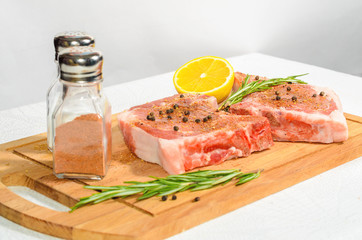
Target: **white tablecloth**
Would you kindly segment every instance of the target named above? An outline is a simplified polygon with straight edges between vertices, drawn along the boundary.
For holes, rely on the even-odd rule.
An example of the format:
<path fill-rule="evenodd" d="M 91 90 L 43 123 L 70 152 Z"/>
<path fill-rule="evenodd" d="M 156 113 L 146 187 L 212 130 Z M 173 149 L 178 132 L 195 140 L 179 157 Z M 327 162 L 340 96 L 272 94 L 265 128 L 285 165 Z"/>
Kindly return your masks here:
<path fill-rule="evenodd" d="M 362 156 L 348 163 L 258 201 L 172 237 L 170 239 L 174 240 L 187 239 L 353 239 L 362 239 Z M 235 70 L 247 73 L 271 77 L 282 77 L 304 73 L 310 73 L 302 79 L 313 85 L 327 86 L 335 90 L 341 99 L 345 111 L 362 117 L 362 78 L 309 65 L 260 54 L 250 54 L 229 59 Z M 172 83 L 173 72 L 112 86 L 104 89 L 113 107 L 113 113 L 126 109 L 134 105 L 164 97 L 176 93 Z M 43 102 L 2 111 L 0 111 L 0 143 L 6 142 L 44 132 L 46 128 L 45 103 Z M 0 239 L 56 239 L 49 236 L 29 230 L 0 217 Z M 40 196 L 30 196 L 33 201 L 54 208 L 54 204 Z M 23 195 L 28 195 L 27 191 L 23 191 Z"/>

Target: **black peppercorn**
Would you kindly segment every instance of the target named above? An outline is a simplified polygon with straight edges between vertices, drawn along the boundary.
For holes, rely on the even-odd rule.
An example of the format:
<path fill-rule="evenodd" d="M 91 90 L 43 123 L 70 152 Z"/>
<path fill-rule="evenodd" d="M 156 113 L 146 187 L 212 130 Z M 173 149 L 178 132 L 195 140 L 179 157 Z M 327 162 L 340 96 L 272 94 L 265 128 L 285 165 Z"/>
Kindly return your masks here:
<path fill-rule="evenodd" d="M 211 119 L 212 117 L 213 116 L 209 115 L 208 114 L 207 119 Z"/>
<path fill-rule="evenodd" d="M 279 95 L 279 91 L 275 91 L 275 94 L 278 95 Z"/>
<path fill-rule="evenodd" d="M 280 100 L 282 98 L 280 96 L 276 96 L 276 100 Z"/>
<path fill-rule="evenodd" d="M 150 112 L 149 116 L 150 114 L 150 116 L 154 116 L 154 112 Z"/>
<path fill-rule="evenodd" d="M 147 115 L 147 120 L 155 121 L 155 117 L 150 115 Z"/>
<path fill-rule="evenodd" d="M 208 120 L 208 118 L 206 116 L 204 119 L 203 117 L 203 122 L 207 122 Z"/>
<path fill-rule="evenodd" d="M 172 119 L 172 118 L 169 114 L 167 117 L 168 119 Z"/>
<path fill-rule="evenodd" d="M 172 200 L 176 200 L 177 198 L 177 196 L 176 195 L 172 195 Z"/>
<path fill-rule="evenodd" d="M 167 109 L 166 112 L 168 114 L 173 113 L 175 111 L 172 109 Z"/>
<path fill-rule="evenodd" d="M 292 84 L 292 82 L 288 82 L 288 84 Z"/>
<path fill-rule="evenodd" d="M 190 111 L 188 110 L 187 110 L 183 113 L 186 115 L 190 115 Z"/>
<path fill-rule="evenodd" d="M 291 89 L 292 88 L 288 86 L 287 89 L 287 91 L 290 91 Z"/>
<path fill-rule="evenodd" d="M 174 131 L 178 131 L 179 129 L 179 127 L 177 126 L 175 126 L 173 127 Z"/>
<path fill-rule="evenodd" d="M 165 195 L 161 197 L 162 202 L 163 201 L 166 201 L 168 197 Z"/>
<path fill-rule="evenodd" d="M 188 120 L 188 118 L 187 117 L 183 117 L 182 120 L 183 122 L 187 122 Z"/>
<path fill-rule="evenodd" d="M 179 105 L 178 104 L 174 104 L 173 107 L 175 109 L 179 108 Z"/>
<path fill-rule="evenodd" d="M 317 95 L 318 94 L 313 94 L 312 97 L 316 97 Z"/>
<path fill-rule="evenodd" d="M 162 115 L 163 113 L 163 111 L 159 111 L 159 114 Z"/>
<path fill-rule="evenodd" d="M 259 76 L 255 76 L 255 80 L 259 80 Z"/>
<path fill-rule="evenodd" d="M 324 90 L 323 92 L 322 90 L 319 95 L 322 96 L 326 95 L 325 94 Z"/>
<path fill-rule="evenodd" d="M 292 99 L 292 101 L 297 101 L 297 97 L 295 96 L 293 96 Z"/>
<path fill-rule="evenodd" d="M 202 121 L 199 119 L 195 119 L 196 124 L 197 123 L 200 123 Z"/>
<path fill-rule="evenodd" d="M 182 94 L 181 93 L 180 98 L 184 98 L 184 95 Z"/>
<path fill-rule="evenodd" d="M 194 200 L 196 202 L 200 200 L 200 197 L 195 197 Z"/>

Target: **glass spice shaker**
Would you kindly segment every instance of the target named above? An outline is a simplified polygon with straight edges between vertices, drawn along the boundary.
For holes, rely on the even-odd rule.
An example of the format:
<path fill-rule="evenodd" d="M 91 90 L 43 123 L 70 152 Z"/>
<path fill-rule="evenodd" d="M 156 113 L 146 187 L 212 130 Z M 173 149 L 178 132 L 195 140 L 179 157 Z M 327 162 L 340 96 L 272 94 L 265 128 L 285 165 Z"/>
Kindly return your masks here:
<path fill-rule="evenodd" d="M 111 158 L 111 107 L 102 90 L 102 70 L 103 58 L 102 53 L 91 47 L 74 47 L 66 49 L 59 54 L 60 77 L 59 80 L 61 86 L 62 92 L 60 103 L 55 110 L 52 116 L 53 126 L 52 130 L 53 136 L 53 170 L 55 175 L 59 178 L 75 178 L 100 180 L 106 175 L 107 167 L 107 163 Z"/>
<path fill-rule="evenodd" d="M 62 91 L 60 82 L 58 81 L 59 75 L 58 55 L 60 51 L 67 48 L 77 46 L 87 46 L 94 47 L 95 41 L 93 37 L 88 34 L 84 32 L 78 31 L 68 31 L 57 34 L 54 38 L 55 56 L 55 62 L 57 66 L 57 76 L 55 81 L 53 82 L 48 90 L 46 98 L 47 110 L 47 140 L 48 150 L 52 151 L 53 138 L 51 130 L 52 128 L 52 120 L 51 122 L 52 115 L 56 107 L 60 102 Z"/>

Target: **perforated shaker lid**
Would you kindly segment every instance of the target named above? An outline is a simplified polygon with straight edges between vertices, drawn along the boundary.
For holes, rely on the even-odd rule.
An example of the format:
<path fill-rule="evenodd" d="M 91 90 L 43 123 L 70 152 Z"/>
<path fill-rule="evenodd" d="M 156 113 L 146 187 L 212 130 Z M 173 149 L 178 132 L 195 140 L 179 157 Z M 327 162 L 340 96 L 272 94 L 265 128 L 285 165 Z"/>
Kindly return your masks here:
<path fill-rule="evenodd" d="M 70 47 L 62 50 L 59 54 L 60 78 L 63 80 L 76 83 L 87 83 L 102 80 L 102 73 L 103 57 L 101 52 L 96 49 L 92 47 Z"/>
<path fill-rule="evenodd" d="M 62 32 L 57 34 L 54 38 L 55 55 L 55 59 L 56 61 L 59 53 L 59 52 L 66 48 L 78 46 L 87 46 L 94 47 L 95 41 L 95 39 L 90 35 L 84 32 L 80 31 L 65 31 L 67 32 Z"/>

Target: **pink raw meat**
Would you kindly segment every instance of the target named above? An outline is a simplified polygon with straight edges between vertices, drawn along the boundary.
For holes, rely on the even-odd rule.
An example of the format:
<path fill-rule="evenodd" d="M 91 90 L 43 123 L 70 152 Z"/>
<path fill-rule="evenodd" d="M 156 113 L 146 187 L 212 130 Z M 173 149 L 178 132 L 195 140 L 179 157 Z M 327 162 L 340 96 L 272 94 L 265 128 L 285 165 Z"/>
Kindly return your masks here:
<path fill-rule="evenodd" d="M 331 89 L 304 84 L 282 84 L 265 91 L 252 93 L 247 96 L 239 103 L 235 104 L 230 107 L 230 112 L 235 114 L 244 115 L 263 116 L 267 117 L 270 123 L 272 131 L 273 139 L 277 141 L 299 141 L 328 143 L 345 141 L 348 137 L 348 132 L 346 120 L 343 114 L 342 106 L 338 97 Z M 244 80 L 246 75 L 239 73 L 234 75 L 237 77 L 234 86 L 235 90 Z M 250 79 L 255 82 L 255 75 Z M 278 95 L 281 99 L 276 99 Z M 258 78 L 263 80 L 267 78 Z"/>
<path fill-rule="evenodd" d="M 198 167 L 221 163 L 228 159 L 250 155 L 253 151 L 260 151 L 273 146 L 270 127 L 267 119 L 263 117 L 247 116 L 240 116 L 223 112 L 217 112 L 217 103 L 216 98 L 203 95 L 185 94 L 176 95 L 141 105 L 122 112 L 118 116 L 119 123 L 126 143 L 132 152 L 145 161 L 160 164 L 169 174 L 179 174 Z"/>

